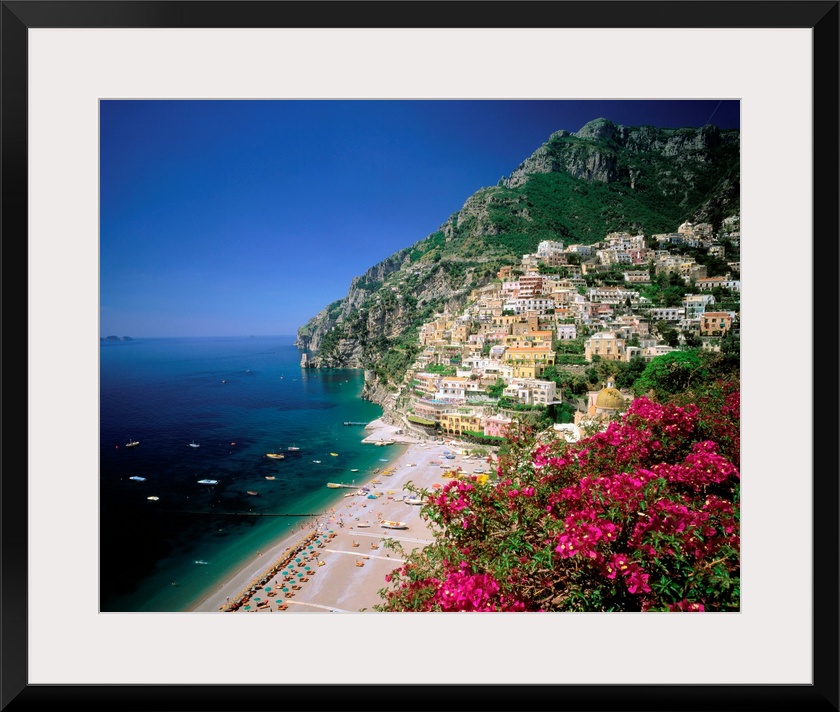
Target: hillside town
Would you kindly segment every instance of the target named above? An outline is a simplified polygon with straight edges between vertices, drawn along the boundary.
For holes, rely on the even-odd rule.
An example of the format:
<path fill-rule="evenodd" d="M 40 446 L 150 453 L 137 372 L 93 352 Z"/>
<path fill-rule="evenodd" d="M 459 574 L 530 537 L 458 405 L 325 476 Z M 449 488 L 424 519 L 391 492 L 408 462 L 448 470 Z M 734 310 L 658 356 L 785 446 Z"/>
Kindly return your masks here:
<path fill-rule="evenodd" d="M 465 308 L 460 313 L 440 313 L 419 328 L 420 352 L 395 397 L 397 415 L 407 429 L 421 434 L 451 436 L 491 445 L 499 443 L 513 422 L 537 415 L 545 418 L 570 441 L 576 441 L 624 412 L 634 397 L 629 370 L 638 375 L 653 358 L 681 350 L 719 351 L 738 343 L 740 326 L 740 233 L 738 217 L 729 217 L 715 234 L 711 224 L 683 222 L 674 233 L 646 235 L 615 232 L 593 245 L 567 244 L 553 239 L 540 242 L 536 253 L 523 255 L 520 263 L 502 267 L 493 282 L 472 292 Z M 623 384 L 615 379 L 624 372 Z"/>

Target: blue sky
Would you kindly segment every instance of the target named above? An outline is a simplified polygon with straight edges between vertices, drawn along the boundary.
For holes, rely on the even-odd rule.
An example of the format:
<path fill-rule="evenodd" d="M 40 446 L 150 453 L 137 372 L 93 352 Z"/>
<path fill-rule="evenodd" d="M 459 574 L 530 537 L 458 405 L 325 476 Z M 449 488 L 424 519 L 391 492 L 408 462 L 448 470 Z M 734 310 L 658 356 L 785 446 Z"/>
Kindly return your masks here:
<path fill-rule="evenodd" d="M 603 117 L 624 125 L 740 127 L 739 101 L 536 101 L 384 100 L 176 101 L 108 100 L 100 104 L 100 334 L 136 337 L 290 335 L 323 307 L 346 294 L 351 279 L 388 256 L 432 233 L 479 188 L 496 184 L 560 128 L 573 132 L 592 119 Z"/>

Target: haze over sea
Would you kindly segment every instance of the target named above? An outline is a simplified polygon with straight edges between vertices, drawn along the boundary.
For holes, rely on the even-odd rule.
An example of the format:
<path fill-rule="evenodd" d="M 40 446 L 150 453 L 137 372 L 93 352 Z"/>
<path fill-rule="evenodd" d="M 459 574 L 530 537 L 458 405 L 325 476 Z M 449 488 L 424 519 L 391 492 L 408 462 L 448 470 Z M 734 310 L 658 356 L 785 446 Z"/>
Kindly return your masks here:
<path fill-rule="evenodd" d="M 112 612 L 185 611 L 275 541 L 340 501 L 347 490 L 325 488 L 327 482 L 360 483 L 404 451 L 401 446 L 376 447 L 360 443 L 366 433 L 361 425 L 344 426 L 344 421 L 369 422 L 381 416 L 381 407 L 362 400 L 363 372 L 349 369 L 302 369 L 293 336 L 271 337 L 169 338 L 100 342 L 100 610 Z M 268 452 L 283 452 L 283 460 L 266 458 Z M 219 480 L 217 485 L 197 484 L 202 479 Z M 125 448 L 132 439 L 140 442 L 137 447 Z"/>

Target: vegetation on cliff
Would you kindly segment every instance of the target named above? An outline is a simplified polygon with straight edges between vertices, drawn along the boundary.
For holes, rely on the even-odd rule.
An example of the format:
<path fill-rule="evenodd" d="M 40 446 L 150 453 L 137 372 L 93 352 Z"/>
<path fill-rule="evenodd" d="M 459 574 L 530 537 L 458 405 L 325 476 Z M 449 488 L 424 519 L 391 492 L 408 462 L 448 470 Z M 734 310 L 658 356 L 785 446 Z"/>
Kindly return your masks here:
<path fill-rule="evenodd" d="M 706 221 L 719 226 L 724 216 L 738 212 L 739 188 L 739 133 L 708 126 L 698 129 L 662 129 L 651 127 L 623 127 L 599 118 L 573 134 L 560 130 L 497 186 L 481 188 L 434 233 L 392 256 L 353 281 L 347 296 L 322 311 L 299 330 L 297 346 L 310 352 L 312 366 L 351 366 L 365 368 L 383 384 L 398 383 L 410 362 L 419 326 L 444 309 L 455 312 L 463 307 L 472 289 L 485 285 L 495 278 L 499 267 L 535 250 L 541 240 L 562 240 L 568 243 L 592 244 L 614 230 L 648 234 L 668 231 L 685 220 Z"/>

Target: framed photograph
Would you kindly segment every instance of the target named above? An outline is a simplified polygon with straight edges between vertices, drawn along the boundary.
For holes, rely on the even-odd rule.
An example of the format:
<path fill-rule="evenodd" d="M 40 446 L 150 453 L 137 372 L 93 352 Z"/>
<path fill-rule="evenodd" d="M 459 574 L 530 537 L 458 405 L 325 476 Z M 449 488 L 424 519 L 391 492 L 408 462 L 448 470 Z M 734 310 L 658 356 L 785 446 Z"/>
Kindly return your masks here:
<path fill-rule="evenodd" d="M 79 704 L 90 710 L 370 709 L 383 698 L 406 709 L 555 707 L 594 710 L 838 710 L 838 488 L 836 382 L 837 328 L 824 322 L 826 298 L 836 302 L 838 251 L 838 1 L 654 2 L 303 2 L 2 0 L 2 213 L 6 328 L 5 371 L 10 382 L 26 373 L 26 402 L 13 387 L 6 411 L 6 451 L 26 440 L 26 471 L 9 455 L 2 479 L 2 665 L 0 709 L 23 710 Z M 107 605 L 99 594 L 105 574 L 115 589 L 152 563 L 141 558 L 143 542 L 129 520 L 104 529 L 101 520 L 114 516 L 101 492 L 101 330 L 110 324 L 100 296 L 114 280 L 149 279 L 141 267 L 152 238 L 135 227 L 119 254 L 102 240 L 113 202 L 102 186 L 134 165 L 108 141 L 132 122 L 165 122 L 165 114 L 103 118 L 103 105 L 213 101 L 229 102 L 414 101 L 698 101 L 739 106 L 741 259 L 745 317 L 741 331 L 742 448 L 741 595 L 739 611 L 682 616 L 664 612 L 329 615 L 235 616 L 133 609 L 117 592 Z M 173 141 L 153 160 L 178 165 L 180 146 Z M 135 207 L 149 195 L 149 176 L 137 175 Z M 161 150 L 137 141 L 121 141 L 136 154 Z M 199 437 L 185 436 L 184 452 L 201 453 Z M 292 460 L 301 442 L 277 443 Z M 136 433 L 119 433 L 119 446 L 136 444 Z M 323 256 L 325 264 L 351 259 L 337 251 Z"/>

